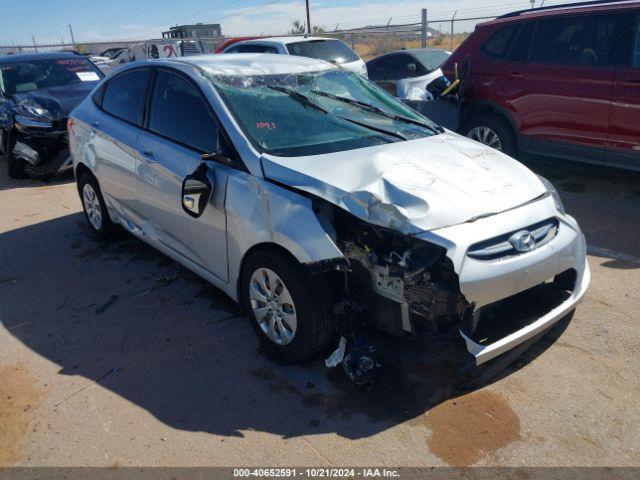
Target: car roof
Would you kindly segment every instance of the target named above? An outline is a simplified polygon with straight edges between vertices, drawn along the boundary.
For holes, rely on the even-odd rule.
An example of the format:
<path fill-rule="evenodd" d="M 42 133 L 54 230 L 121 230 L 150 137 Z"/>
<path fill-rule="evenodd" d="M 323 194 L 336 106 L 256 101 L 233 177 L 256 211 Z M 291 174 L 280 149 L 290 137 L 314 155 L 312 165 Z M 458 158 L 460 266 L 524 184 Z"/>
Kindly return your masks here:
<path fill-rule="evenodd" d="M 235 45 L 242 44 L 267 43 L 276 43 L 284 45 L 295 43 L 310 41 L 317 41 L 338 40 L 334 38 L 320 37 L 290 36 L 286 36 L 284 37 L 265 37 L 248 40 L 241 41 L 235 43 Z"/>
<path fill-rule="evenodd" d="M 83 56 L 74 52 L 50 52 L 46 53 L 20 54 L 0 56 L 0 63 L 13 63 L 34 61 L 41 60 L 48 60 L 72 58 L 86 58 Z"/>
<path fill-rule="evenodd" d="M 598 13 L 613 12 L 638 8 L 640 9 L 640 0 L 613 0 L 609 1 L 597 0 L 593 1 L 578 2 L 517 11 L 506 14 L 494 20 L 479 24 L 480 27 L 526 20 L 552 17 L 560 15 L 588 13 Z"/>
<path fill-rule="evenodd" d="M 314 72 L 338 68 L 327 61 L 297 56 L 251 53 L 243 54 L 215 54 L 181 57 L 163 62 L 172 63 L 179 63 L 192 65 L 216 75 L 253 75 L 288 74 Z M 153 60 L 148 63 L 157 64 L 158 60 Z"/>

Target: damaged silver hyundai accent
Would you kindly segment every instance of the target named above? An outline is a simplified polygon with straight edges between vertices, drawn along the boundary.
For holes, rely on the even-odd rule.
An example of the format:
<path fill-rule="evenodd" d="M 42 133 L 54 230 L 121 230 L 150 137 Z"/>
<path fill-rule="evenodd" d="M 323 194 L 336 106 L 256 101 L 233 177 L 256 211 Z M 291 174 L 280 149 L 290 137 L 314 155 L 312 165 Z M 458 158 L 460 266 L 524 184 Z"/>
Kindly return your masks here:
<path fill-rule="evenodd" d="M 566 214 L 554 186 L 510 157 L 437 126 L 362 77 L 321 61 L 287 56 L 232 54 L 145 62 L 129 66 L 108 78 L 73 112 L 69 124 L 70 142 L 78 188 L 90 226 L 101 239 L 113 235 L 116 223 L 212 283 L 243 305 L 262 343 L 277 356 L 292 362 L 318 354 L 343 336 L 330 364 L 342 362 L 349 340 L 375 330 L 401 337 L 433 335 L 446 330 L 458 331 L 476 365 L 480 365 L 539 335 L 572 310 L 588 288 L 589 275 L 584 238 L 575 220 Z M 525 322 L 500 312 L 503 305 L 521 301 L 536 307 L 535 317 Z M 374 366 L 362 355 L 354 369 L 361 373 Z"/>

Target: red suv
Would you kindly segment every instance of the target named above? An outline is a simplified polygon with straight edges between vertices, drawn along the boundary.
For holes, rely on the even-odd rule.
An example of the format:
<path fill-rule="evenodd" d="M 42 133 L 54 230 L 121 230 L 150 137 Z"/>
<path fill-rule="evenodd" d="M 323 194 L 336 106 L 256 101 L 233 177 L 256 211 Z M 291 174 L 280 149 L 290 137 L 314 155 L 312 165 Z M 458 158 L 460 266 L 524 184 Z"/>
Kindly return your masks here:
<path fill-rule="evenodd" d="M 468 60 L 470 73 L 463 116 L 463 134 L 515 156 L 525 153 L 540 154 L 640 171 L 640 1 L 594 1 L 515 12 L 478 26 L 442 67 L 449 77 Z"/>

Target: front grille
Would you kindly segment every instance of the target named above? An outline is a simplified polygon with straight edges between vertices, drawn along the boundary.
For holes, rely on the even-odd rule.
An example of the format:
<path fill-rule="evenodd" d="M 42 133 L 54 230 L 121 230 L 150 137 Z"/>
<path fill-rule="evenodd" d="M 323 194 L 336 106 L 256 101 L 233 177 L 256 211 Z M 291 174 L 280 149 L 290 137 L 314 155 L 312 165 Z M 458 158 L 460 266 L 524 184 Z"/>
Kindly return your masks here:
<path fill-rule="evenodd" d="M 571 282 L 575 283 L 576 270 L 570 269 L 541 284 L 519 293 L 476 310 L 470 322 L 462 328 L 466 336 L 481 345 L 489 345 L 533 323 L 569 299 L 574 289 Z"/>
<path fill-rule="evenodd" d="M 552 240 L 558 234 L 559 223 L 556 218 L 551 218 L 522 229 L 510 232 L 472 245 L 467 252 L 468 257 L 480 260 L 492 260 L 505 258 L 529 252 L 538 248 Z M 519 244 L 516 237 L 521 234 L 528 234 L 531 238 L 524 246 Z"/>

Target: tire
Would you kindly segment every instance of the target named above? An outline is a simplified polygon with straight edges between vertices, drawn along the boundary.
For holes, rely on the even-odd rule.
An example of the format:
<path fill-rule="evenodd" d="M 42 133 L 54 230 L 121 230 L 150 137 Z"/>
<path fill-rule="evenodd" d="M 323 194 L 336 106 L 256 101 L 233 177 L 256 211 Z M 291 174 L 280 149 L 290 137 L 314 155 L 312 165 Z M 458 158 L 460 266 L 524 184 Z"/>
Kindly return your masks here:
<path fill-rule="evenodd" d="M 300 264 L 284 255 L 273 251 L 258 251 L 247 258 L 243 267 L 240 285 L 241 290 L 240 294 L 242 306 L 245 311 L 265 350 L 278 359 L 290 363 L 297 362 L 315 356 L 326 348 L 335 335 L 332 318 L 330 289 L 325 278 L 321 276 L 313 276 L 306 272 Z M 274 283 L 276 294 L 280 293 L 280 297 L 270 304 L 264 302 L 265 293 L 273 291 Z M 281 302 L 282 316 L 279 323 L 273 312 L 269 313 L 267 309 L 277 310 L 278 302 Z M 289 307 L 285 290 L 280 289 L 281 283 L 288 292 L 291 302 Z M 257 279 L 262 277 L 264 281 L 261 288 Z M 291 317 L 292 311 L 296 318 L 294 327 Z M 277 335 L 275 340 L 266 329 Z M 261 291 L 266 286 L 270 287 L 265 291 Z M 280 332 L 280 342 L 276 341 Z"/>
<path fill-rule="evenodd" d="M 6 145 L 5 158 L 7 162 L 8 176 L 13 179 L 23 179 L 28 177 L 25 170 L 26 162 L 22 159 L 15 156 L 13 152 L 14 143 L 10 130 L 7 134 L 7 141 Z"/>
<path fill-rule="evenodd" d="M 97 180 L 90 174 L 84 173 L 78 181 L 78 188 L 85 216 L 94 236 L 100 240 L 106 241 L 115 238 L 118 232 L 118 227 L 111 220 L 99 186 Z"/>
<path fill-rule="evenodd" d="M 472 139 L 497 149 L 510 156 L 517 157 L 517 146 L 513 130 L 506 120 L 496 115 L 481 115 L 473 118 L 465 124 L 464 135 Z M 495 137 L 499 143 L 491 142 Z"/>

